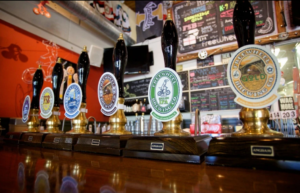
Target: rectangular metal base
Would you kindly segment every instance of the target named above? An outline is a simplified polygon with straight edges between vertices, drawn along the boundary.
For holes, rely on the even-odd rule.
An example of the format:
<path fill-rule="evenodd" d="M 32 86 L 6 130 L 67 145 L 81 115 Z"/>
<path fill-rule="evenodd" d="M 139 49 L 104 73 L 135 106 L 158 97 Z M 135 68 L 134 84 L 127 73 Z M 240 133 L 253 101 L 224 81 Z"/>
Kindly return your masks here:
<path fill-rule="evenodd" d="M 21 145 L 26 145 L 33 146 L 42 147 L 42 143 L 46 135 L 45 133 L 31 133 L 27 132 L 29 133 L 23 133 L 23 134 L 19 143 Z"/>
<path fill-rule="evenodd" d="M 74 147 L 74 146 L 77 142 L 78 138 L 79 138 L 80 134 L 47 134 L 42 144 L 42 147 L 45 148 L 55 149 L 62 150 L 67 150 L 72 151 Z"/>
<path fill-rule="evenodd" d="M 18 145 L 23 133 L 21 132 L 8 132 L 4 137 L 3 141 L 8 144 L 14 144 Z"/>
<path fill-rule="evenodd" d="M 137 136 L 133 137 L 127 141 L 126 149 L 124 149 L 123 156 L 128 157 L 141 158 L 168 161 L 182 162 L 189 163 L 200 163 L 204 160 L 203 157 L 207 150 L 209 142 L 212 138 L 208 135 L 201 135 L 203 136 L 179 137 L 153 136 L 149 137 Z"/>
<path fill-rule="evenodd" d="M 208 151 L 206 157 L 206 164 L 211 165 L 225 166 L 236 167 L 255 168 L 259 169 L 286 170 L 295 170 L 300 171 L 300 137 L 290 138 L 282 138 L 260 137 L 221 137 L 212 139 L 210 143 Z"/>
<path fill-rule="evenodd" d="M 90 134 L 86 135 L 81 135 L 78 139 L 77 143 L 74 147 L 74 151 L 83 152 L 95 153 L 113 155 L 121 156 L 123 148 L 125 148 L 126 143 L 128 139 L 132 137 L 132 135 L 123 135 L 119 136 L 109 135 L 97 135 Z"/>

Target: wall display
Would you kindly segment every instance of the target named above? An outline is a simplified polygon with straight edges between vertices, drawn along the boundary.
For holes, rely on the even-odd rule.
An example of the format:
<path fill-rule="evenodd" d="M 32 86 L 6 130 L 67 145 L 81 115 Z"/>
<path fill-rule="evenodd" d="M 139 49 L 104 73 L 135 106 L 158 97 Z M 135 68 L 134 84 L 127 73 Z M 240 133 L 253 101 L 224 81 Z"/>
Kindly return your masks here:
<path fill-rule="evenodd" d="M 235 102 L 245 107 L 257 109 L 266 107 L 272 104 L 278 100 L 279 96 L 277 91 L 280 81 L 281 74 L 280 69 L 277 58 L 269 51 L 262 46 L 258 46 L 253 44 L 241 47 L 234 53 L 228 65 L 227 74 L 229 84 L 237 96 Z"/>
<path fill-rule="evenodd" d="M 136 11 L 135 9 L 136 15 L 136 27 L 137 39 L 137 43 L 142 42 L 148 38 L 153 37 L 157 37 L 161 36 L 161 34 L 163 26 L 163 5 L 162 1 L 136 1 L 135 5 L 136 7 Z"/>
<path fill-rule="evenodd" d="M 30 109 L 30 97 L 31 96 L 27 95 L 24 100 L 22 110 L 22 122 L 25 123 L 28 121 Z"/>
<path fill-rule="evenodd" d="M 201 111 L 205 111 L 224 110 L 239 109 L 242 107 L 236 103 L 235 104 L 234 99 L 236 96 L 229 86 L 225 88 L 223 88 L 207 90 L 191 92 L 191 111 L 196 111 L 194 110 L 199 109 Z"/>
<path fill-rule="evenodd" d="M 188 78 L 189 80 L 188 71 L 183 71 L 181 72 L 177 72 L 177 73 L 181 80 L 183 91 L 189 90 L 189 85 Z"/>
<path fill-rule="evenodd" d="M 179 37 L 179 53 L 185 53 L 202 49 L 207 47 L 214 46 L 236 41 L 236 38 L 234 33 L 232 17 L 233 17 L 233 12 L 236 2 L 234 1 L 192 1 L 188 3 L 183 2 L 173 6 L 173 14 Z M 273 5 L 273 1 L 251 1 L 256 17 L 256 28 L 255 32 L 257 36 L 268 34 L 274 32 L 275 28 L 274 22 Z"/>
<path fill-rule="evenodd" d="M 202 60 L 203 59 L 197 58 L 197 68 L 205 67 L 209 66 L 213 66 L 214 64 L 214 57 L 213 55 L 208 57 L 207 58 Z"/>
<path fill-rule="evenodd" d="M 112 73 L 107 72 L 103 74 L 99 80 L 98 87 L 98 92 L 97 90 L 98 98 L 99 102 L 102 108 L 101 107 L 101 111 L 104 115 L 109 116 L 110 116 L 116 113 L 118 109 L 119 88 L 117 81 L 115 77 Z"/>
<path fill-rule="evenodd" d="M 65 116 L 70 119 L 72 119 L 76 117 L 80 112 L 80 107 L 82 100 L 82 92 L 81 88 L 78 84 L 74 83 L 72 83 L 67 89 L 64 96 L 64 101 L 63 103 L 65 111 Z"/>
<path fill-rule="evenodd" d="M 50 87 L 46 87 L 42 92 L 41 96 L 40 97 L 40 108 L 41 112 L 40 115 L 45 119 L 49 118 L 52 114 L 52 110 L 54 105 L 54 95 L 53 91 Z"/>
<path fill-rule="evenodd" d="M 207 88 L 213 87 L 224 86 L 228 85 L 227 76 L 227 72 L 226 74 L 227 69 L 227 65 L 216 65 L 218 66 L 213 66 L 199 69 L 191 70 L 190 71 L 190 90 L 193 90 Z"/>

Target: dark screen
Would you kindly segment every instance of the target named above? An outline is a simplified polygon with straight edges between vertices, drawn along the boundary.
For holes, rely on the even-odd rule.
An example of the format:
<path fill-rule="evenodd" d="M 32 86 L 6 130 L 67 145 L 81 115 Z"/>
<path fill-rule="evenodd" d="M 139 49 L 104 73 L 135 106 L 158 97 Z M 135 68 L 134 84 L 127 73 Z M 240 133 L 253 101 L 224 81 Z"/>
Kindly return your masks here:
<path fill-rule="evenodd" d="M 150 65 L 153 65 L 153 56 L 151 51 L 149 54 L 148 46 L 146 45 L 144 46 L 139 46 L 127 47 L 128 55 L 128 60 L 127 65 L 125 69 L 125 73 L 123 74 L 142 74 L 149 73 L 150 69 L 149 68 Z M 113 73 L 113 64 L 112 60 L 113 48 L 108 48 L 104 49 L 103 63 L 104 67 L 104 72 L 109 72 Z"/>

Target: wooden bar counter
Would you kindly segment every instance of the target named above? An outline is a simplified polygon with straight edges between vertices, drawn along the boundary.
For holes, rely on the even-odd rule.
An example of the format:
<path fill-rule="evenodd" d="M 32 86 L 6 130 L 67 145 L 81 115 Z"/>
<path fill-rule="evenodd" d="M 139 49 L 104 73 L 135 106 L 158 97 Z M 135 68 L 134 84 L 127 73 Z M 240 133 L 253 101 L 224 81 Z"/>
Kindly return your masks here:
<path fill-rule="evenodd" d="M 127 158 L 102 155 L 45 149 L 34 147 L 24 147 L 4 144 L 0 144 L 0 192 L 65 192 L 94 192 L 107 193 L 122 192 L 126 193 L 143 192 L 168 193 L 170 192 L 179 193 L 192 192 L 190 193 L 218 192 L 299 192 L 300 187 L 300 174 L 295 172 L 284 172 L 213 166 L 208 166 L 204 163 L 200 164 L 190 164 Z"/>

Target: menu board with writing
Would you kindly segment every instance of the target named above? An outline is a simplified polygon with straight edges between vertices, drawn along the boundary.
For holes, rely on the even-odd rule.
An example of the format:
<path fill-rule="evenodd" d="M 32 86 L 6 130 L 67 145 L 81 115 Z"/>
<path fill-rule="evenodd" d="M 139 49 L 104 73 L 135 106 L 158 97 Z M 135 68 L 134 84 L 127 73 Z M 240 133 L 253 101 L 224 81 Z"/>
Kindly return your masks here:
<path fill-rule="evenodd" d="M 214 46 L 236 41 L 236 38 L 234 33 L 232 17 L 236 1 L 191 1 L 179 3 L 173 6 L 173 12 L 175 24 L 176 25 L 179 37 L 179 52 L 184 53 L 205 48 L 207 47 Z M 256 28 L 255 32 L 257 36 L 269 34 L 275 31 L 275 26 L 273 8 L 273 1 L 250 1 L 254 10 L 256 18 Z"/>
<path fill-rule="evenodd" d="M 211 56 L 210 56 L 205 59 L 203 59 L 197 58 L 197 68 L 203 67 L 210 66 L 214 65 L 214 59 L 213 55 Z"/>
<path fill-rule="evenodd" d="M 181 80 L 182 84 L 183 91 L 189 90 L 188 74 L 188 71 L 181 71 L 183 72 L 178 72 L 178 74 Z"/>
<path fill-rule="evenodd" d="M 201 111 L 207 111 L 222 110 L 239 109 L 242 107 L 236 103 L 235 104 L 234 99 L 236 96 L 230 87 L 215 89 L 208 90 L 191 92 L 191 108 L 194 112 L 197 108 Z"/>
<path fill-rule="evenodd" d="M 228 85 L 227 76 L 227 64 L 223 65 L 220 65 L 207 67 L 193 70 L 190 70 L 190 90 L 193 90 L 207 88 L 213 87 L 224 86 Z"/>
<path fill-rule="evenodd" d="M 125 82 L 124 85 L 125 98 L 129 98 L 141 96 L 147 96 L 148 94 L 148 89 L 151 79 L 152 78 L 147 78 L 145 79 L 138 80 L 127 82 Z"/>

